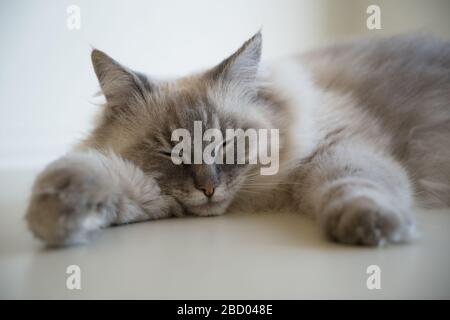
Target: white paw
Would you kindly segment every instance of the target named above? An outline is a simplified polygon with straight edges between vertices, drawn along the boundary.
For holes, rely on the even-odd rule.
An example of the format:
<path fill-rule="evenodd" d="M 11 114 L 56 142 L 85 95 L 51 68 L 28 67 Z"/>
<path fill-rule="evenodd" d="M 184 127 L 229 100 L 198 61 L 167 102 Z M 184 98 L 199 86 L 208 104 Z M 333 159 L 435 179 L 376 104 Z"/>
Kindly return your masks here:
<path fill-rule="evenodd" d="M 333 240 L 341 243 L 372 246 L 377 246 L 385 244 L 386 242 L 395 243 L 408 242 L 416 238 L 417 235 L 415 225 L 409 212 L 404 212 L 381 205 L 374 200 L 368 197 L 358 197 L 326 208 L 322 216 L 322 225 L 327 235 Z"/>
<path fill-rule="evenodd" d="M 52 246 L 58 246 L 85 242 L 90 234 L 104 225 L 107 220 L 107 213 L 113 211 L 117 201 L 103 177 L 95 168 L 84 166 L 82 162 L 65 163 L 62 159 L 50 165 L 37 179 L 34 185 L 26 217 L 30 229 L 35 236 Z"/>

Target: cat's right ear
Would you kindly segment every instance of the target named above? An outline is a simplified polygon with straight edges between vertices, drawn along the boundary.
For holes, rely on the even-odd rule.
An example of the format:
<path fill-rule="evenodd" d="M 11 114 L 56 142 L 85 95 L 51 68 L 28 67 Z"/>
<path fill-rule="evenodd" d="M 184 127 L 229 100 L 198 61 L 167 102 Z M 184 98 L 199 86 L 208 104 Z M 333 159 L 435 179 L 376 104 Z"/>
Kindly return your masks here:
<path fill-rule="evenodd" d="M 262 45 L 262 35 L 260 30 L 252 37 L 245 42 L 237 51 L 211 70 L 208 74 L 210 76 L 215 80 L 219 80 L 229 82 L 236 82 L 245 85 L 249 85 L 251 86 L 256 78 L 261 57 Z"/>
<path fill-rule="evenodd" d="M 123 66 L 100 50 L 94 49 L 91 54 L 92 63 L 102 91 L 109 105 L 126 105 L 133 100 L 145 100 L 146 94 L 152 90 L 152 86 L 146 77 Z"/>

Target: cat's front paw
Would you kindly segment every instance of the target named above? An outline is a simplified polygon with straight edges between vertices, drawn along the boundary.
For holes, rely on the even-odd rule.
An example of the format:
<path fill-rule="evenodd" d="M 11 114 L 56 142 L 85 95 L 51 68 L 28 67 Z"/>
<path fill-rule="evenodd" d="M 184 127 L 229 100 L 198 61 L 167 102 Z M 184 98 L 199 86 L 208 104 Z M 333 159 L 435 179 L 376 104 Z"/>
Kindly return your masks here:
<path fill-rule="evenodd" d="M 402 212 L 398 210 L 381 205 L 376 200 L 366 197 L 359 197 L 335 204 L 324 211 L 322 217 L 322 225 L 326 233 L 332 240 L 343 243 L 349 244 L 373 246 L 377 246 L 385 244 L 386 242 L 395 243 L 407 242 L 413 240 L 416 236 L 415 226 L 412 218 L 409 212 Z"/>
<path fill-rule="evenodd" d="M 39 175 L 34 185 L 26 215 L 28 226 L 35 236 L 52 246 L 58 246 L 85 242 L 90 234 L 104 225 L 108 219 L 108 215 L 113 209 L 116 204 L 117 199 L 103 175 L 94 166 L 90 166 L 82 159 L 62 159 L 53 163 L 43 172 Z"/>

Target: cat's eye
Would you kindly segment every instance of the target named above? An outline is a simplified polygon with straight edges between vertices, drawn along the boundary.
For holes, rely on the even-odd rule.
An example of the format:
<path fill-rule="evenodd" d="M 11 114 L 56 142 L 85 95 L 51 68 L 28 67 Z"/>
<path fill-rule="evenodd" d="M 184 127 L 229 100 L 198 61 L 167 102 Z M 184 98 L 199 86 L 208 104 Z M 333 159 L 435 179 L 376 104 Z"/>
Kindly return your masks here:
<path fill-rule="evenodd" d="M 166 158 L 170 158 L 171 160 L 172 161 L 173 161 L 172 154 L 172 152 L 170 151 L 160 151 L 159 153 Z M 185 162 L 185 161 L 181 156 L 180 161 L 181 161 L 180 164 L 184 164 Z M 173 155 L 177 158 L 179 158 L 179 157 L 175 155 L 177 154 Z"/>
<path fill-rule="evenodd" d="M 222 147 L 223 150 L 225 150 L 227 146 L 228 141 L 227 140 L 223 140 Z"/>
<path fill-rule="evenodd" d="M 170 150 L 169 152 L 167 151 L 161 151 L 160 154 L 168 157 L 171 157 L 172 154 Z"/>

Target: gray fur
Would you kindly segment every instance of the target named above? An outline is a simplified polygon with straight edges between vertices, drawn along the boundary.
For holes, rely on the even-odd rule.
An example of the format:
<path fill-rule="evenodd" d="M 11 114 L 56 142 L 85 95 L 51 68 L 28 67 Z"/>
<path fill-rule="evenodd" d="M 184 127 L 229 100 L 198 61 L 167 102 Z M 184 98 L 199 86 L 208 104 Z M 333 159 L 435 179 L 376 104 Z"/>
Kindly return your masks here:
<path fill-rule="evenodd" d="M 310 52 L 270 68 L 264 73 L 258 73 L 262 41 L 259 33 L 244 44 L 237 52 L 212 69 L 172 81 L 156 81 L 124 67 L 96 49 L 92 52 L 92 62 L 107 102 L 101 113 L 95 130 L 71 153 L 49 165 L 36 180 L 27 214 L 30 229 L 39 238 L 52 245 L 63 245 L 83 241 L 94 231 L 109 225 L 191 214 L 202 216 L 217 215 L 236 210 L 255 211 L 285 209 L 313 215 L 331 239 L 348 244 L 374 245 L 409 241 L 415 238 L 413 211 L 416 205 L 450 207 L 450 43 L 432 39 L 403 36 L 386 39 L 353 42 Z M 280 128 L 280 170 L 276 176 L 259 176 L 259 165 L 174 165 L 168 156 L 174 143 L 169 140 L 174 129 L 185 128 L 192 131 L 194 120 L 201 120 L 205 128 L 257 128 Z M 216 192 L 210 199 L 201 191 L 204 183 L 213 183 Z"/>

